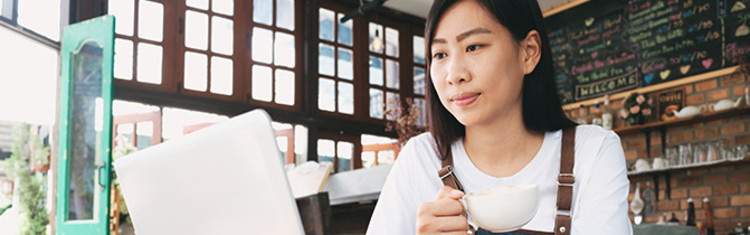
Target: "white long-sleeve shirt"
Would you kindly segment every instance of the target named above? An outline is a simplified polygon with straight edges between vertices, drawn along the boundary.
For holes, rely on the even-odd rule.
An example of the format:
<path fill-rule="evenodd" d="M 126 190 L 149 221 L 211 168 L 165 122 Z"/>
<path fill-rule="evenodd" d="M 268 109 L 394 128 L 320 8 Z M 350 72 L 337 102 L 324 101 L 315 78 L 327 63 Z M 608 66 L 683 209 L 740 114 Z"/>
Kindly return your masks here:
<path fill-rule="evenodd" d="M 614 132 L 605 130 L 598 126 L 582 125 L 577 127 L 575 143 L 575 159 L 574 172 L 575 180 L 572 207 L 571 234 L 632 234 L 632 228 L 628 216 L 627 198 L 629 191 L 629 181 L 626 174 L 626 166 L 624 154 L 619 138 Z M 443 185 L 437 174 L 442 165 L 437 155 L 435 142 L 429 133 L 424 133 L 413 138 L 404 146 L 388 177 L 382 190 L 368 227 L 367 234 L 414 234 L 416 230 L 416 218 L 418 207 L 425 202 L 433 201 Z M 556 212 L 557 190 L 557 178 L 559 173 L 562 131 L 546 132 L 542 146 L 534 158 L 520 171 L 509 177 L 496 178 L 481 172 L 469 159 L 464 148 L 462 140 L 456 141 L 452 146 L 454 173 L 467 193 L 493 187 L 522 184 L 539 184 L 541 197 L 537 212 L 530 222 L 521 229 L 549 232 L 553 231 Z"/>

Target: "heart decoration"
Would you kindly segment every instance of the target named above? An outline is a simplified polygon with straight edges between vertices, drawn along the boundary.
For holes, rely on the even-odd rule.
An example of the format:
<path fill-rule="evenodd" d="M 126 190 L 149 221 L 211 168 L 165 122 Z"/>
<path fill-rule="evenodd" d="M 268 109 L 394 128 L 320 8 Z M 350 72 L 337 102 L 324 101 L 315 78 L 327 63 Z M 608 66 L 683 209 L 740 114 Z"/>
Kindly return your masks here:
<path fill-rule="evenodd" d="M 592 52 L 591 55 L 592 59 L 597 57 L 598 55 L 598 51 L 594 51 L 596 52 Z"/>
<path fill-rule="evenodd" d="M 588 27 L 592 25 L 595 19 L 592 17 L 589 18 L 585 20 L 585 25 Z"/>
<path fill-rule="evenodd" d="M 688 73 L 691 67 L 691 65 L 684 65 L 680 67 L 680 72 L 684 75 Z"/>
<path fill-rule="evenodd" d="M 662 80 L 666 79 L 670 74 L 672 72 L 668 69 L 666 70 L 665 70 L 661 72 L 660 71 L 660 76 Z"/>
<path fill-rule="evenodd" d="M 651 73 L 653 74 L 648 74 L 644 76 L 644 79 L 647 84 L 650 84 L 653 79 L 655 74 Z"/>
<path fill-rule="evenodd" d="M 703 64 L 704 68 L 708 69 L 712 64 L 713 63 L 713 59 L 711 58 L 707 59 L 706 59 L 702 61 L 702 66 Z"/>

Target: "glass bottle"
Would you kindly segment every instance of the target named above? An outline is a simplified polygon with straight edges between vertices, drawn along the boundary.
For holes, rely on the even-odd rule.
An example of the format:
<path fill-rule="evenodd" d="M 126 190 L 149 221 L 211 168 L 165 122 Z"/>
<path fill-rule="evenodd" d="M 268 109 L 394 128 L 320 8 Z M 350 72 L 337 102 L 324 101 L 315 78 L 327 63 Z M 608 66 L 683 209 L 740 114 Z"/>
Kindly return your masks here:
<path fill-rule="evenodd" d="M 608 130 L 612 130 L 613 124 L 613 117 L 611 112 L 609 108 L 609 98 L 608 94 L 604 96 L 604 109 L 602 115 L 602 125 L 604 129 Z"/>
<path fill-rule="evenodd" d="M 644 208 L 643 216 L 650 216 L 654 214 L 655 210 L 655 197 L 654 190 L 652 189 L 649 181 L 646 182 L 646 187 L 643 192 Z"/>
<path fill-rule="evenodd" d="M 594 111 L 594 112 L 592 116 L 592 124 L 600 126 L 604 126 L 602 124 L 601 111 L 598 99 L 596 102 L 595 100 Z"/>
<path fill-rule="evenodd" d="M 577 121 L 577 123 L 582 125 L 587 124 L 586 118 L 585 115 L 585 108 L 583 104 L 582 103 L 579 107 L 579 113 Z"/>
<path fill-rule="evenodd" d="M 634 196 L 633 200 L 630 203 L 630 208 L 631 210 L 634 214 L 634 220 L 635 224 L 640 224 L 642 221 L 642 216 L 641 214 L 644 208 L 644 202 L 641 198 L 640 191 L 640 182 L 638 182 L 635 189 Z"/>
<path fill-rule="evenodd" d="M 688 207 L 686 215 L 686 225 L 689 226 L 696 226 L 695 215 L 695 208 L 694 203 L 692 198 L 688 198 L 687 203 L 688 201 Z"/>

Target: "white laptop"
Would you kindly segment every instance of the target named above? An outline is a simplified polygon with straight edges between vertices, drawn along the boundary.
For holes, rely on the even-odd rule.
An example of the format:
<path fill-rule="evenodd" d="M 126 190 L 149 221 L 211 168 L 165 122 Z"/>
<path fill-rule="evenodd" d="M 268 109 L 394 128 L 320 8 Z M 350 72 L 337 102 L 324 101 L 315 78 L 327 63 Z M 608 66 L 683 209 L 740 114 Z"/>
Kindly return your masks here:
<path fill-rule="evenodd" d="M 229 120 L 143 150 L 116 160 L 114 166 L 136 233 L 140 235 L 160 234 L 304 234 L 299 213 L 283 168 L 282 158 L 278 150 L 268 114 L 261 110 L 255 110 L 235 117 Z"/>

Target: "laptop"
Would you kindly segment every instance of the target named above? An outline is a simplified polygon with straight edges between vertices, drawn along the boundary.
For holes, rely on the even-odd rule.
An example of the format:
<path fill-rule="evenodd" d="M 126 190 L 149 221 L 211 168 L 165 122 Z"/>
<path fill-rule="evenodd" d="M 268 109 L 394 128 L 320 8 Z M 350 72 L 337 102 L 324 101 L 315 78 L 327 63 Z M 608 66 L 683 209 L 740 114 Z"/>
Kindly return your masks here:
<path fill-rule="evenodd" d="M 255 110 L 175 139 L 140 151 L 116 160 L 114 166 L 135 230 L 139 234 L 305 234 L 296 204 L 285 173 L 280 152 L 277 147 L 269 116 L 265 111 Z"/>

